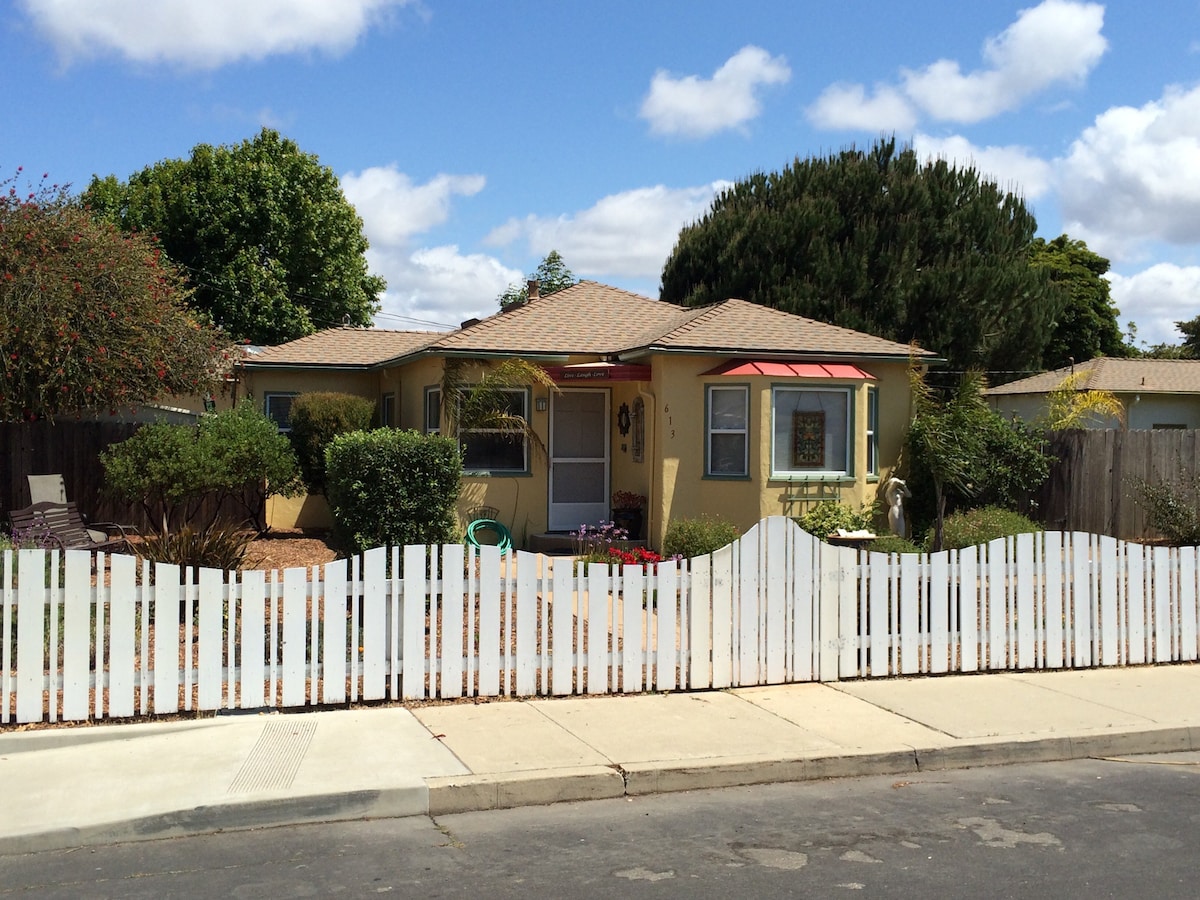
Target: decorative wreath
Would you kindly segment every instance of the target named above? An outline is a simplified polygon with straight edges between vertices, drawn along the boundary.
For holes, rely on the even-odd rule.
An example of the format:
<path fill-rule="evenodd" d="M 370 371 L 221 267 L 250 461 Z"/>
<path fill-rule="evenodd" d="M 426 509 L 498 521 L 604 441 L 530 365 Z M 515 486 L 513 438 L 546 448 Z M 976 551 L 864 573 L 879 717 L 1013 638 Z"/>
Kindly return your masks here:
<path fill-rule="evenodd" d="M 622 403 L 617 414 L 617 424 L 620 435 L 624 436 L 629 433 L 631 426 L 631 417 L 629 408 L 626 403 Z"/>

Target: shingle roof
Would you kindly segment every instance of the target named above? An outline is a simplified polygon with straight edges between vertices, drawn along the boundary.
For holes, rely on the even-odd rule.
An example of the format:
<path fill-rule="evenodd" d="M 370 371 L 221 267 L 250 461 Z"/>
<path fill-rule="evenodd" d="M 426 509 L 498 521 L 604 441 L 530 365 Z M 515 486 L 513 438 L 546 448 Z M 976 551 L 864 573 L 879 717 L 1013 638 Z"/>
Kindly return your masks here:
<path fill-rule="evenodd" d="M 438 338 L 442 333 L 425 331 L 403 331 L 341 327 L 324 330 L 284 344 L 266 348 L 243 361 L 243 365 L 252 368 L 260 366 L 323 366 L 345 368 L 367 368 L 416 351 Z"/>
<path fill-rule="evenodd" d="M 867 356 L 906 357 L 910 355 L 910 346 L 737 299 L 732 299 L 700 310 L 686 321 L 651 342 L 651 348 L 676 349 L 691 349 L 729 353 L 793 353 L 850 356 Z M 921 357 L 933 356 L 930 352 L 917 349 L 914 354 Z"/>
<path fill-rule="evenodd" d="M 1200 393 L 1200 360 L 1172 360 L 1103 357 L 1065 367 L 988 389 L 987 395 L 1039 394 L 1047 393 L 1058 387 L 1072 372 L 1085 373 L 1076 386 L 1080 390 L 1103 390 L 1115 393 Z"/>
<path fill-rule="evenodd" d="M 435 351 L 517 353 L 528 356 L 574 354 L 610 354 L 642 343 L 672 328 L 696 312 L 593 281 L 582 281 L 572 286 L 534 300 L 514 310 L 499 313 L 472 325 L 444 336 L 429 348 Z"/>
<path fill-rule="evenodd" d="M 534 358 L 573 355 L 607 356 L 638 351 L 695 352 L 699 353 L 908 358 L 910 346 L 735 299 L 707 307 L 686 308 L 591 281 L 581 281 L 573 286 L 450 332 L 396 331 L 349 328 L 329 329 L 258 353 L 243 362 L 248 368 L 300 366 L 370 368 L 419 352 L 435 354 L 508 354 Z M 934 354 L 917 349 L 916 356 L 929 357 Z"/>

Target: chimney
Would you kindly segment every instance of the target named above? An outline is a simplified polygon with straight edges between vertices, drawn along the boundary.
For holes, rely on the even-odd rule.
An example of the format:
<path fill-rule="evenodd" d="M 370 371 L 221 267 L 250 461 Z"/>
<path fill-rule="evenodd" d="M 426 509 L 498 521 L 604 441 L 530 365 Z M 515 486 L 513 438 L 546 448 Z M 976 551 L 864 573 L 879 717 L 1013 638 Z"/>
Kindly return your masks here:
<path fill-rule="evenodd" d="M 536 279 L 532 279 L 527 282 L 527 296 L 529 301 L 531 301 L 539 299 L 539 281 Z"/>

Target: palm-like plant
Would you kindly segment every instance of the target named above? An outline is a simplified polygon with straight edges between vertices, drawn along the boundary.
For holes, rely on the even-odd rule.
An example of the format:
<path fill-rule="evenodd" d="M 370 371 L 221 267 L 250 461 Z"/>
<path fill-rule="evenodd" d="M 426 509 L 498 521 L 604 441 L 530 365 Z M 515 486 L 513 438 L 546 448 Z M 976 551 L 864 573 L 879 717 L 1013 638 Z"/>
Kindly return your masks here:
<path fill-rule="evenodd" d="M 462 430 L 485 429 L 496 430 L 523 437 L 533 447 L 544 453 L 545 445 L 526 417 L 511 410 L 510 393 L 513 389 L 539 385 L 557 391 L 554 381 L 541 366 L 521 358 L 511 358 L 482 370 L 477 378 L 470 377 L 481 369 L 481 361 L 470 359 L 448 358 L 445 362 L 441 387 L 443 423 L 449 435 L 458 435 Z"/>
<path fill-rule="evenodd" d="M 1086 379 L 1089 369 L 1070 373 L 1048 396 L 1046 413 L 1037 424 L 1045 430 L 1063 430 L 1081 428 L 1095 418 L 1112 417 L 1123 426 L 1125 419 L 1125 409 L 1120 400 L 1110 391 L 1081 389 L 1081 385 Z"/>

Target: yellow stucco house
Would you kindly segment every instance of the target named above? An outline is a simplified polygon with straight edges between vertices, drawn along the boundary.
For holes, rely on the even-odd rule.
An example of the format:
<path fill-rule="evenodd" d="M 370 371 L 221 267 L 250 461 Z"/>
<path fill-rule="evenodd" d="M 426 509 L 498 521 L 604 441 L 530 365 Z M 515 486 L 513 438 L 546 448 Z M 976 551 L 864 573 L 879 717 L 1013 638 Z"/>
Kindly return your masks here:
<path fill-rule="evenodd" d="M 307 391 L 345 391 L 376 400 L 381 425 L 432 431 L 442 429 L 440 387 L 445 361 L 453 357 L 486 365 L 514 356 L 538 363 L 553 379 L 557 387 L 532 386 L 511 391 L 511 411 L 527 418 L 543 445 L 486 430 L 460 433 L 466 468 L 459 511 L 492 506 L 519 546 L 529 546 L 535 535 L 567 532 L 611 518 L 612 494 L 619 491 L 645 496 L 643 539 L 658 548 L 672 518 L 719 514 L 744 529 L 768 514 L 797 514 L 817 499 L 835 499 L 856 506 L 874 499 L 897 460 L 911 413 L 907 369 L 913 354 L 927 362 L 933 355 L 901 344 L 734 299 L 703 308 L 684 308 L 586 280 L 547 297 L 532 291 L 530 303 L 446 333 L 335 328 L 249 355 L 239 363 L 238 393 L 248 393 L 285 427 L 291 398 Z M 279 500 L 269 511 L 274 527 L 326 524 L 328 514 L 317 501 L 300 504 Z"/>

